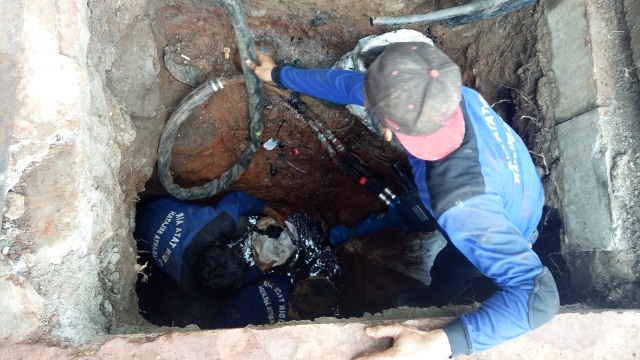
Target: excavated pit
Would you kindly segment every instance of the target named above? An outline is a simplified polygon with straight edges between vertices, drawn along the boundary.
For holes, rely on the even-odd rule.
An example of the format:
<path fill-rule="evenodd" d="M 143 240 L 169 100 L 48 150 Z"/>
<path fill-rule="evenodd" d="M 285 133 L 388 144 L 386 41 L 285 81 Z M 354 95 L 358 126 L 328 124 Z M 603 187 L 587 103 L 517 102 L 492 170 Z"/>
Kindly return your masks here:
<path fill-rule="evenodd" d="M 17 109 L 8 165 L 1 245 L 6 259 L 2 266 L 8 302 L 15 304 L 2 336 L 22 336 L 74 344 L 86 344 L 102 335 L 164 331 L 163 325 L 183 327 L 189 323 L 155 321 L 143 309 L 173 289 L 137 247 L 133 234 L 137 204 L 165 193 L 157 176 L 158 141 L 168 117 L 194 88 L 176 79 L 167 68 L 180 69 L 195 82 L 241 75 L 232 62 L 237 43 L 228 13 L 220 1 L 176 0 L 132 0 L 125 2 L 25 3 L 24 26 L 25 57 L 44 56 L 50 50 L 36 33 L 55 33 L 55 60 L 42 67 L 35 60 L 17 66 L 17 102 L 39 101 L 38 105 Z M 638 128 L 614 117 L 635 119 L 640 110 L 633 105 L 638 93 L 637 71 L 629 65 L 630 53 L 600 52 L 586 40 L 588 31 L 575 26 L 579 42 L 565 39 L 562 19 L 579 13 L 548 1 L 541 1 L 500 17 L 453 28 L 443 22 L 405 27 L 425 33 L 462 68 L 463 84 L 479 91 L 525 141 L 541 175 L 547 197 L 535 249 L 555 277 L 563 305 L 584 304 L 598 308 L 637 308 L 639 299 L 637 248 L 634 199 L 639 194 L 636 182 L 619 186 L 636 168 Z M 247 170 L 229 188 L 247 192 L 286 212 L 307 214 L 324 231 L 338 223 L 350 225 L 386 207 L 378 198 L 340 170 L 307 125 L 287 102 L 287 92 L 266 86 L 263 143 L 273 137 L 280 144 L 273 149 L 260 148 Z M 394 30 L 370 25 L 368 16 L 422 13 L 458 5 L 466 1 L 354 1 L 296 2 L 249 0 L 242 3 L 253 39 L 274 44 L 279 63 L 308 68 L 330 67 L 363 37 Z M 186 187 L 199 185 L 216 178 L 235 162 L 248 142 L 247 97 L 243 82 L 219 91 L 181 126 L 172 154 L 171 170 L 175 181 Z M 397 291 L 424 286 L 396 265 L 410 250 L 411 237 L 392 229 L 336 250 L 341 272 L 337 318 L 321 321 L 344 321 L 350 317 L 365 317 L 391 308 L 390 296 Z M 403 188 L 390 165 L 407 161 L 405 155 L 370 132 L 345 109 L 302 96 L 312 112 L 344 142 L 349 150 L 398 194 Z M 596 102 L 565 110 L 567 91 L 561 87 L 582 70 L 605 78 L 587 80 L 610 85 L 633 79 L 621 89 L 604 85 L 583 97 Z M 592 51 L 596 71 L 579 64 L 563 75 L 552 60 L 573 43 Z M 566 201 L 573 185 L 595 181 L 597 189 L 582 189 L 581 203 L 605 194 L 608 203 L 583 208 Z M 467 304 L 484 300 L 493 290 L 493 283 L 481 278 L 456 303 Z M 626 14 L 619 3 L 612 7 L 615 19 L 598 13 L 598 32 L 621 21 Z M 50 70 L 59 71 L 51 88 L 34 85 Z M 570 125 L 595 114 L 614 121 L 592 120 L 592 127 Z M 605 43 L 615 51 L 625 47 L 630 39 Z M 602 91 L 614 89 L 611 102 L 602 102 Z M 413 313 L 405 308 L 393 318 L 411 318 Z M 602 71 L 602 64 L 626 64 Z M 220 195 L 196 203 L 216 203 Z M 46 89 L 44 96 L 26 90 Z M 180 296 L 168 297 L 167 303 L 180 301 Z M 588 147 L 605 139 L 606 146 Z M 607 216 L 586 218 L 599 211 Z M 592 154 L 586 160 L 574 154 Z M 572 164 L 562 161 L 571 154 Z M 152 288 L 149 283 L 169 285 Z M 50 97 L 59 102 L 48 106 Z M 570 24 L 580 24 L 581 15 Z"/>
<path fill-rule="evenodd" d="M 273 150 L 260 149 L 245 172 L 229 189 L 243 190 L 288 213 L 304 213 L 319 221 L 325 230 L 336 224 L 354 224 L 371 213 L 384 210 L 385 205 L 337 166 L 310 128 L 288 103 L 289 93 L 267 85 L 265 100 L 263 143 L 273 138 L 279 143 Z M 544 120 L 532 93 L 536 78 L 541 76 L 533 50 L 537 40 L 532 32 L 515 31 L 516 27 L 524 28 L 535 20 L 535 12 L 530 9 L 500 20 L 476 24 L 466 38 L 453 35 L 446 25 L 412 27 L 428 34 L 462 66 L 465 84 L 479 89 L 505 119 L 516 119 L 511 123 L 539 154 L 549 150 L 550 143 L 531 143 L 531 139 L 540 139 Z M 169 112 L 194 88 L 183 83 L 196 85 L 213 78 L 230 78 L 241 73 L 233 63 L 236 48 L 233 28 L 224 7 L 214 6 L 204 8 L 181 3 L 150 7 L 150 24 L 160 62 L 158 98 Z M 212 95 L 202 108 L 195 109 L 180 129 L 172 153 L 171 170 L 175 182 L 184 187 L 199 186 L 218 177 L 236 162 L 248 142 L 248 104 L 244 82 L 236 82 Z M 275 45 L 278 63 L 308 68 L 331 66 L 362 37 L 391 30 L 352 22 L 341 22 L 319 9 L 301 15 L 273 15 L 269 12 L 259 17 L 248 17 L 249 26 L 257 41 L 265 41 Z M 390 298 L 397 291 L 425 286 L 404 272 L 391 270 L 384 253 L 410 258 L 414 249 L 389 242 L 402 242 L 407 235 L 391 230 L 374 236 L 369 241 L 352 244 L 338 250 L 343 276 L 340 280 L 339 315 L 346 317 L 357 317 L 391 308 Z M 391 167 L 396 162 L 407 165 L 405 155 L 370 132 L 345 107 L 333 106 L 302 96 L 310 109 L 374 174 L 387 183 L 394 192 L 401 194 L 403 190 Z M 139 264 L 146 265 L 144 281 L 137 281 L 142 313 L 157 324 L 167 324 L 148 314 L 150 309 L 166 309 L 172 306 L 153 304 L 180 291 L 154 267 L 151 258 L 142 255 Z M 484 300 L 494 288 L 490 281 L 478 280 L 476 285 L 458 300 L 464 304 Z M 147 117 L 134 118 L 139 137 L 154 145 L 162 127 L 150 129 L 142 125 L 153 121 Z M 557 251 L 561 224 L 553 221 L 542 229 L 545 245 Z M 139 196 L 142 200 L 166 193 L 154 173 Z M 561 280 L 567 276 L 561 257 L 555 260 L 553 269 Z M 520 34 L 507 48 L 497 34 Z M 171 312 L 169 324 L 184 326 L 190 322 Z M 215 203 L 220 197 L 216 196 L 196 203 Z M 155 161 L 153 147 L 145 149 L 151 156 L 148 161 Z M 173 298 L 168 304 L 186 303 Z M 546 216 L 555 216 L 552 209 Z"/>

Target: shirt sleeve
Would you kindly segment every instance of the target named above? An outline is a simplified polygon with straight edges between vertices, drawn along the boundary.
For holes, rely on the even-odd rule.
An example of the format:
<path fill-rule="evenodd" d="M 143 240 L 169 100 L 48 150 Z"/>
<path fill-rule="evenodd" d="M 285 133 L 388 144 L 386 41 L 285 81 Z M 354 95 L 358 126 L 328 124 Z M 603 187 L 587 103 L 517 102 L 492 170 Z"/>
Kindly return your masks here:
<path fill-rule="evenodd" d="M 260 199 L 241 191 L 231 191 L 222 198 L 216 207 L 219 211 L 223 211 L 230 215 L 237 223 L 241 215 L 254 215 L 263 212 L 265 208 L 265 203 Z"/>
<path fill-rule="evenodd" d="M 276 71 L 272 72 L 272 77 L 275 75 L 274 82 L 288 89 L 302 93 L 306 95 L 327 100 L 339 104 L 347 104 L 364 105 L 364 85 L 365 73 L 339 69 L 301 69 L 290 67 L 283 67 Z"/>
<path fill-rule="evenodd" d="M 545 323 L 557 313 L 559 306 L 559 298 L 556 286 L 549 271 L 542 266 L 539 258 L 519 231 L 509 220 L 502 206 L 500 196 L 484 194 L 460 203 L 443 213 L 438 220 L 452 242 L 470 261 L 480 272 L 494 281 L 499 288 L 497 292 L 480 306 L 477 310 L 463 315 L 456 321 L 443 327 L 449 338 L 454 355 L 467 354 L 485 350 L 522 334 Z"/>

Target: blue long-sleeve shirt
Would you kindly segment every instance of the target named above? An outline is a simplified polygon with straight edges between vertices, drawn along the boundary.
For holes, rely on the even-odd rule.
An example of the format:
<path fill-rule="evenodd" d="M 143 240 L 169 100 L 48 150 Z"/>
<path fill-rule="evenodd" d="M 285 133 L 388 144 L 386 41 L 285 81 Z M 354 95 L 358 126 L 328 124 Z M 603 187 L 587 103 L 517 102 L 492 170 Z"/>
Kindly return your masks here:
<path fill-rule="evenodd" d="M 525 145 L 515 132 L 499 117 L 476 91 L 462 86 L 462 100 L 460 104 L 464 114 L 465 134 L 462 146 L 445 158 L 437 161 L 425 161 L 409 155 L 415 182 L 418 187 L 422 201 L 451 241 L 482 274 L 494 280 L 500 289 L 476 310 L 463 315 L 457 320 L 443 327 L 449 339 L 453 355 L 481 351 L 518 336 L 544 323 L 553 317 L 559 308 L 559 300 L 556 285 L 549 271 L 541 263 L 528 241 L 535 230 L 541 216 L 544 201 L 543 188 L 536 169 Z M 283 87 L 340 104 L 364 105 L 364 73 L 335 69 L 304 70 L 286 67 L 275 69 L 272 73 L 275 82 Z"/>
<path fill-rule="evenodd" d="M 289 309 L 289 303 L 288 303 L 290 291 L 289 278 L 276 273 L 272 273 L 264 276 L 244 286 L 236 291 L 228 300 L 221 304 L 212 322 L 212 328 L 237 328 L 244 327 L 248 325 L 259 325 L 274 324 L 280 322 L 285 322 L 291 320 L 288 313 Z"/>
<path fill-rule="evenodd" d="M 170 277 L 188 291 L 192 288 L 192 279 L 183 279 L 185 270 L 183 263 L 185 253 L 188 247 L 196 245 L 201 249 L 233 234 L 240 216 L 261 213 L 266 206 L 263 201 L 248 194 L 240 191 L 231 191 L 224 196 L 215 207 L 190 204 L 176 198 L 166 197 L 151 201 L 145 208 L 138 220 L 136 232 L 141 239 L 148 247 L 156 264 Z M 202 241 L 198 244 L 192 244 L 199 232 L 209 224 L 214 226 L 205 236 L 201 236 Z M 251 279 L 255 278 L 255 274 L 260 274 L 259 270 L 251 268 L 248 273 L 252 275 Z M 213 223 L 214 219 L 221 220 Z"/>

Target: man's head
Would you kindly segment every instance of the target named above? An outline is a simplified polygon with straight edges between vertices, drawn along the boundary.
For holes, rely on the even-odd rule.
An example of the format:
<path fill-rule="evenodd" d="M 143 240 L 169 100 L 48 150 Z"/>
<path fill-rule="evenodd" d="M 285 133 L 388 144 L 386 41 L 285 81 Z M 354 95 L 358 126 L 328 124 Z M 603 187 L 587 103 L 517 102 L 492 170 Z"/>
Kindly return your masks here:
<path fill-rule="evenodd" d="M 310 277 L 298 283 L 289 298 L 289 313 L 292 318 L 302 320 L 312 320 L 319 317 L 328 316 L 332 316 L 331 311 L 334 303 L 335 295 L 335 288 L 333 284 L 329 279 L 322 277 Z"/>
<path fill-rule="evenodd" d="M 419 42 L 400 42 L 389 44 L 368 69 L 365 81 L 365 92 L 367 100 L 367 111 L 375 125 L 392 131 L 406 150 L 416 157 L 426 160 L 440 160 L 459 147 L 464 137 L 464 123 L 460 107 L 461 93 L 461 76 L 459 67 L 446 55 L 437 48 L 427 43 Z"/>
<path fill-rule="evenodd" d="M 197 284 L 210 291 L 215 291 L 219 293 L 223 293 L 231 291 L 239 286 L 246 271 L 246 265 L 242 258 L 232 250 L 222 245 L 216 244 L 203 249 L 195 260 L 193 273 Z"/>

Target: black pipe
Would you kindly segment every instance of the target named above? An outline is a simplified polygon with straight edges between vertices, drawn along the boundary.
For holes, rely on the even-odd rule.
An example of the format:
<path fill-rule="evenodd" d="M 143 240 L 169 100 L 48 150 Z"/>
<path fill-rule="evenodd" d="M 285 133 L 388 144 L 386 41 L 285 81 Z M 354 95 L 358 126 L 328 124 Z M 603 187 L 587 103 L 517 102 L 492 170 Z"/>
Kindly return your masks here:
<path fill-rule="evenodd" d="M 370 17 L 370 21 L 371 25 L 386 26 L 398 26 L 432 22 L 467 15 L 476 12 L 486 10 L 510 0 L 478 0 L 467 4 L 441 10 L 425 14 L 412 15 L 397 17 Z"/>
<path fill-rule="evenodd" d="M 218 178 L 213 180 L 202 186 L 189 188 L 184 188 L 174 183 L 173 179 L 170 173 L 171 152 L 179 126 L 188 116 L 195 106 L 202 105 L 212 94 L 220 89 L 230 81 L 213 80 L 202 85 L 187 96 L 170 117 L 163 130 L 160 141 L 158 153 L 158 171 L 161 182 L 167 191 L 173 196 L 183 200 L 196 200 L 210 197 L 227 189 L 229 185 L 236 181 L 246 169 L 259 148 L 264 124 L 264 88 L 262 83 L 243 61 L 241 61 L 248 95 L 249 107 L 249 130 L 250 140 L 240 158 L 235 164 Z M 257 63 L 258 59 L 257 53 L 242 10 L 236 0 L 223 0 L 231 18 L 235 33 L 241 59 L 251 59 Z"/>
<path fill-rule="evenodd" d="M 396 197 L 392 190 L 375 176 L 349 151 L 345 147 L 335 136 L 332 131 L 321 123 L 317 118 L 313 112 L 309 111 L 309 106 L 300 99 L 300 93 L 292 91 L 287 100 L 287 101 L 298 113 L 305 122 L 311 127 L 312 131 L 328 151 L 330 156 L 336 164 L 339 167 L 349 176 L 358 182 L 367 189 L 376 194 L 378 198 L 388 206 Z"/>

